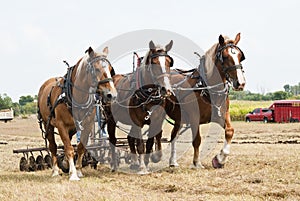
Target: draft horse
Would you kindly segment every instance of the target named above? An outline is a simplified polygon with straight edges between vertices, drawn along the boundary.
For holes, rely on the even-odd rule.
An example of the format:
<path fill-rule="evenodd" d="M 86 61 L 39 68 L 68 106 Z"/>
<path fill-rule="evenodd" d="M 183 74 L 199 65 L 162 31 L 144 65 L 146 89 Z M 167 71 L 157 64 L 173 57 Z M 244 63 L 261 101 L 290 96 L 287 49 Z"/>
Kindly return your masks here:
<path fill-rule="evenodd" d="M 166 102 L 166 110 L 167 114 L 175 123 L 171 133 L 171 156 L 169 162 L 170 166 L 178 166 L 176 159 L 176 136 L 183 123 L 188 123 L 191 127 L 193 140 L 192 143 L 194 150 L 193 164 L 196 168 L 202 166 L 199 160 L 199 149 L 201 142 L 201 138 L 199 129 L 199 125 L 211 122 L 218 123 L 221 127 L 225 129 L 225 137 L 224 146 L 220 152 L 213 158 L 212 162 L 213 168 L 220 168 L 224 166 L 226 159 L 230 152 L 230 145 L 234 133 L 234 129 L 231 124 L 229 107 L 230 101 L 228 96 L 230 83 L 234 90 L 243 90 L 245 85 L 245 80 L 243 68 L 241 63 L 245 58 L 244 54 L 237 45 L 240 40 L 240 33 L 238 33 L 233 41 L 227 37 L 219 36 L 219 41 L 210 48 L 200 60 L 199 68 L 188 78 L 182 74 L 172 75 L 171 80 L 172 85 L 180 83 L 183 88 L 188 87 L 192 87 L 193 93 L 182 95 L 183 92 L 176 93 L 176 97 L 169 98 Z M 199 87 L 199 78 L 201 79 L 201 91 Z M 197 104 L 184 104 L 196 101 Z"/>
<path fill-rule="evenodd" d="M 169 79 L 170 73 L 170 68 L 173 63 L 173 59 L 168 55 L 168 51 L 172 48 L 173 42 L 172 40 L 164 47 L 157 45 L 157 46 L 150 40 L 149 49 L 141 64 L 134 73 L 123 75 L 118 74 L 113 77 L 118 93 L 117 100 L 109 106 L 106 107 L 106 114 L 108 114 L 107 126 L 112 153 L 112 159 L 111 163 L 112 171 L 118 170 L 115 150 L 116 140 L 115 130 L 117 121 L 131 126 L 130 132 L 127 136 L 131 154 L 131 168 L 139 170 L 139 173 L 146 173 L 149 161 L 149 157 L 154 141 L 156 135 L 159 140 L 162 134 L 161 131 L 162 124 L 165 114 L 164 109 L 165 99 L 172 94 L 172 90 Z M 145 153 L 145 146 L 143 142 L 143 137 L 141 129 L 144 125 L 149 125 L 148 139 L 146 145 L 146 156 Z M 152 154 L 152 159 L 156 161 L 160 160 L 161 152 L 157 156 Z"/>
<path fill-rule="evenodd" d="M 64 147 L 65 158 L 63 163 L 65 168 L 69 168 L 70 180 L 78 180 L 82 175 L 82 160 L 85 149 L 94 121 L 95 111 L 94 103 L 96 93 L 100 95 L 102 99 L 109 102 L 116 97 L 117 93 L 110 74 L 112 67 L 106 58 L 108 53 L 108 47 L 104 48 L 102 53 L 96 53 L 91 47 L 86 51 L 86 55 L 81 58 L 74 67 L 69 67 L 67 73 L 64 77 L 54 78 L 48 79 L 41 87 L 38 94 L 38 118 L 40 122 L 40 126 L 44 134 L 49 143 L 49 147 L 52 157 L 53 170 L 52 171 L 52 176 L 59 176 L 59 171 L 57 157 L 57 145 L 55 141 L 54 128 L 57 128 Z M 81 140 L 77 149 L 78 156 L 76 168 L 74 162 L 74 149 L 71 143 L 71 138 L 79 129 L 81 132 Z M 44 129 L 42 129 L 42 124 L 44 125 Z"/>

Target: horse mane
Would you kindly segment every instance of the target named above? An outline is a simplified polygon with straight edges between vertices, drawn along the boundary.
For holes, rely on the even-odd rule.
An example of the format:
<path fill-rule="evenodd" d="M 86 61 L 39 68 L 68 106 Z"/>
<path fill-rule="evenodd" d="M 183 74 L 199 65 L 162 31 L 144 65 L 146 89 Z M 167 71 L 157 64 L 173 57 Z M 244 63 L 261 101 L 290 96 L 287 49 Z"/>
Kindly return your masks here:
<path fill-rule="evenodd" d="M 213 70 L 215 66 L 215 61 L 216 57 L 215 56 L 219 43 L 215 43 L 212 47 L 205 52 L 205 69 L 206 71 L 207 77 L 211 77 L 213 72 Z M 233 43 L 233 40 L 231 39 L 227 36 L 223 36 L 225 43 Z"/>
<path fill-rule="evenodd" d="M 217 43 L 213 45 L 210 49 L 205 52 L 205 64 L 204 69 L 205 67 L 206 77 L 208 78 L 212 76 L 214 67 L 215 65 L 215 57 L 216 51 L 218 44 L 219 43 Z"/>

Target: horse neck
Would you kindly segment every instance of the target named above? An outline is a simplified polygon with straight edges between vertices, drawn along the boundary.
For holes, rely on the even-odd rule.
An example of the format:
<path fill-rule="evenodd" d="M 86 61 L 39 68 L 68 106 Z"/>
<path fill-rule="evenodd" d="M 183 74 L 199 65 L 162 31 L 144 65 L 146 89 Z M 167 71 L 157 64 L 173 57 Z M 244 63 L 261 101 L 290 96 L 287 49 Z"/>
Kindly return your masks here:
<path fill-rule="evenodd" d="M 140 79 L 136 81 L 139 81 L 139 86 L 142 87 L 143 85 L 154 84 L 155 84 L 155 83 L 152 76 L 150 72 L 150 69 L 148 69 L 144 66 L 140 67 L 138 74 L 139 73 L 138 79 Z M 148 66 L 148 68 L 152 68 L 150 67 Z"/>
<path fill-rule="evenodd" d="M 90 86 L 87 81 L 88 79 L 88 74 L 86 73 L 86 69 L 83 68 L 79 66 L 81 62 L 81 60 L 80 60 L 75 67 L 72 73 L 71 80 L 73 84 L 72 93 L 73 99 L 78 103 L 83 103 L 87 102 L 90 98 Z"/>
<path fill-rule="evenodd" d="M 224 85 L 226 81 L 224 73 L 221 70 L 221 66 L 217 65 L 216 64 L 216 51 L 218 44 L 216 44 L 205 53 L 205 62 L 203 67 L 204 69 L 205 79 L 208 85 L 211 86 L 220 85 L 218 84 L 224 83 Z M 224 86 L 219 86 L 222 87 Z M 200 72 L 201 74 L 201 71 Z"/>

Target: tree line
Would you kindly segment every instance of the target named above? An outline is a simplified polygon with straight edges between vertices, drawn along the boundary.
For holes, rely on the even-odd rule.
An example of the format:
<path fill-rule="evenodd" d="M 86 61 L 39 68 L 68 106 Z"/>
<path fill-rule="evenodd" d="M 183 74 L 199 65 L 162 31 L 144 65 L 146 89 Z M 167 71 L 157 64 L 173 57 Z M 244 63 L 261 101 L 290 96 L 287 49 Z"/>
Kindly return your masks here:
<path fill-rule="evenodd" d="M 287 84 L 283 86 L 283 90 L 272 92 L 267 93 L 265 94 L 257 93 L 253 93 L 249 91 L 236 91 L 230 90 L 229 95 L 230 99 L 233 100 L 241 100 L 260 101 L 271 101 L 276 100 L 295 99 L 300 99 L 300 83 L 299 81 L 298 85 L 294 85 L 294 86 Z"/>
<path fill-rule="evenodd" d="M 270 92 L 265 94 L 255 93 L 253 93 L 249 91 L 238 91 L 230 90 L 229 95 L 230 99 L 233 100 L 239 100 L 262 101 L 271 101 L 275 100 L 296 99 L 300 99 L 300 83 L 299 81 L 298 85 L 291 85 L 287 84 L 283 86 L 283 90 L 274 92 Z M 33 96 L 29 95 L 20 97 L 18 102 L 13 102 L 11 98 L 5 93 L 4 94 L 0 94 L 0 110 L 3 109 L 7 109 L 12 108 L 14 111 L 16 116 L 21 115 L 31 114 L 35 114 L 37 110 L 37 95 Z"/>
<path fill-rule="evenodd" d="M 14 110 L 14 114 L 15 116 L 31 114 L 35 114 L 37 110 L 37 95 L 33 96 L 29 95 L 20 97 L 18 102 L 13 102 L 11 98 L 5 93 L 4 94 L 0 94 L 0 110 L 4 109 L 8 109 L 12 108 Z"/>

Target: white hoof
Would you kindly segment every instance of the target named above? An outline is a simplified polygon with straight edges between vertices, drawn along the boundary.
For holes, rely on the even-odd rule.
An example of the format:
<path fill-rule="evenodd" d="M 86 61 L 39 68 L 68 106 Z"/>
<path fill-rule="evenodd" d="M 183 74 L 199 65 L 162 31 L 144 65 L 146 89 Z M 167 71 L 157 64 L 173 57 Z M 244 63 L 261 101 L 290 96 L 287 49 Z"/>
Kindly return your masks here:
<path fill-rule="evenodd" d="M 179 167 L 179 164 L 176 162 L 178 161 L 172 160 L 169 162 L 169 167 Z"/>
<path fill-rule="evenodd" d="M 52 178 L 53 177 L 59 176 L 59 172 L 58 171 L 54 171 L 52 174 Z"/>
<path fill-rule="evenodd" d="M 200 163 L 195 164 L 197 165 L 193 164 L 191 165 L 191 169 L 205 169 L 205 167 Z"/>
<path fill-rule="evenodd" d="M 69 180 L 72 181 L 78 181 L 81 179 L 75 174 L 73 174 L 71 175 Z"/>
<path fill-rule="evenodd" d="M 81 170 L 77 170 L 77 175 L 80 179 L 81 177 L 82 179 L 83 175 Z"/>
<path fill-rule="evenodd" d="M 54 166 L 52 172 L 52 177 L 60 176 L 59 175 L 59 168 Z"/>
<path fill-rule="evenodd" d="M 138 170 L 137 174 L 142 175 L 149 174 L 149 171 L 146 169 L 144 169 L 139 171 Z"/>

